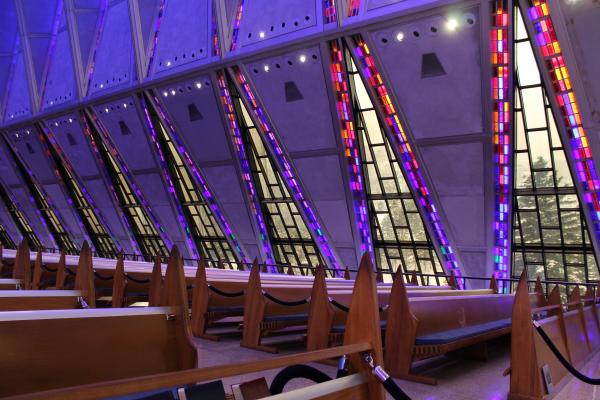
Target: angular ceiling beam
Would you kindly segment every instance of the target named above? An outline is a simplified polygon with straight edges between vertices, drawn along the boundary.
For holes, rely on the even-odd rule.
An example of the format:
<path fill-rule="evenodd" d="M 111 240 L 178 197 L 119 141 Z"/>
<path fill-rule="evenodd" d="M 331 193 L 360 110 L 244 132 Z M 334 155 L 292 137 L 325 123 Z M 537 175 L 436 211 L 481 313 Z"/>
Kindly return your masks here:
<path fill-rule="evenodd" d="M 83 99 L 85 95 L 86 79 L 85 74 L 84 61 L 82 60 L 80 47 L 79 36 L 77 32 L 76 12 L 74 2 L 74 0 L 64 0 L 64 11 L 66 14 L 67 24 L 70 41 L 74 67 L 77 92 L 77 96 L 79 100 Z"/>
<path fill-rule="evenodd" d="M 136 70 L 139 82 L 143 81 L 146 77 L 146 73 L 149 60 L 144 45 L 143 35 L 141 25 L 141 20 L 138 1 L 136 0 L 128 0 L 129 10 L 129 16 L 133 41 Z"/>

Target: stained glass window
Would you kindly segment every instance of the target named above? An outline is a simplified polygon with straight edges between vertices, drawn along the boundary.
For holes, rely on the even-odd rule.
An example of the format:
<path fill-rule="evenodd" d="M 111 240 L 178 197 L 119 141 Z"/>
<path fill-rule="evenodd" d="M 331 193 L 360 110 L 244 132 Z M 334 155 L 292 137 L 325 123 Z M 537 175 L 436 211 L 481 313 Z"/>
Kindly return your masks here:
<path fill-rule="evenodd" d="M 27 240 L 28 246 L 32 249 L 39 249 L 44 247 L 24 215 L 20 210 L 16 202 L 12 198 L 4 186 L 0 184 L 0 196 L 13 220 L 23 237 Z"/>
<path fill-rule="evenodd" d="M 240 97 L 235 87 L 231 83 L 230 90 L 238 119 L 238 123 L 241 128 L 244 144 L 263 213 L 266 223 L 276 263 L 296 266 L 301 265 L 325 265 L 304 220 L 288 190 L 279 172 L 270 157 L 261 136 Z M 305 274 L 306 269 L 301 269 L 294 272 Z"/>
<path fill-rule="evenodd" d="M 59 248 L 69 254 L 77 254 L 79 250 L 78 246 L 73 242 L 56 213 L 49 203 L 46 196 L 42 191 L 35 179 L 30 173 L 12 147 L 7 146 L 22 177 L 38 209 L 45 221 L 50 232 Z"/>
<path fill-rule="evenodd" d="M 157 255 L 168 257 L 168 250 L 157 229 L 144 207 L 139 196 L 132 186 L 122 170 L 121 166 L 103 139 L 96 124 L 86 115 L 85 117 L 86 131 L 94 149 L 99 155 L 103 163 L 106 168 L 120 205 L 127 219 L 127 224 L 131 229 L 142 254 L 148 260 Z M 117 150 L 112 149 L 116 155 Z"/>
<path fill-rule="evenodd" d="M 159 117 L 148 101 L 145 102 L 151 121 L 153 130 L 156 134 L 160 149 L 176 194 L 183 209 L 187 224 L 197 248 L 210 260 L 221 260 L 236 261 L 235 254 L 202 194 L 176 146 Z"/>
<path fill-rule="evenodd" d="M 547 280 L 566 280 L 576 282 L 595 281 L 599 280 L 597 264 L 583 213 L 556 123 L 525 26 L 518 8 L 515 8 L 515 80 L 514 103 L 515 138 L 513 142 L 514 156 L 513 211 L 513 276 L 519 276 L 523 268 L 527 268 L 529 277 L 533 278 L 537 275 Z"/>
<path fill-rule="evenodd" d="M 57 170 L 68 191 L 74 206 L 80 217 L 93 244 L 96 254 L 101 257 L 114 258 L 118 251 L 112 238 L 98 216 L 85 189 L 74 175 L 72 167 L 60 148 L 56 140 L 54 140 L 51 132 L 42 127 L 39 136 L 41 140 L 45 144 Z"/>
<path fill-rule="evenodd" d="M 414 271 L 427 274 L 445 274 L 440 263 L 415 201 L 411 193 L 391 145 L 356 66 L 348 53 L 346 53 L 346 67 L 348 71 L 359 146 L 369 212 L 377 265 L 382 270 L 395 272 L 400 265 L 404 272 Z M 431 279 L 430 284 L 446 284 L 445 278 Z M 383 278 L 389 281 L 392 277 L 388 275 Z"/>

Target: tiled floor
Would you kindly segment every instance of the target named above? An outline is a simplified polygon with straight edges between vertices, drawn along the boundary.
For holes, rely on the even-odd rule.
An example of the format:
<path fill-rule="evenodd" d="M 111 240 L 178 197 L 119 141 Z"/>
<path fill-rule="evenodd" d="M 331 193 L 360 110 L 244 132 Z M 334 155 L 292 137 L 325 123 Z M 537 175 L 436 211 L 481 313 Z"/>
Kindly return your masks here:
<path fill-rule="evenodd" d="M 505 399 L 508 390 L 509 378 L 502 376 L 503 371 L 509 366 L 509 348 L 504 345 L 495 347 L 490 352 L 490 359 L 486 362 L 447 360 L 439 360 L 434 368 L 428 368 L 425 372 L 438 378 L 438 386 L 432 386 L 397 380 L 398 385 L 414 400 L 462 399 L 467 400 L 496 400 Z M 201 367 L 263 359 L 273 357 L 273 355 L 239 347 L 239 340 L 231 339 L 215 342 L 210 342 L 198 339 L 197 344 L 199 352 L 199 363 Z M 269 384 L 278 371 L 274 370 L 225 379 L 224 383 L 226 388 L 233 384 L 251 380 L 264 375 Z M 335 376 L 335 368 L 315 363 L 316 367 L 331 376 Z M 299 380 L 289 386 L 290 388 L 303 386 L 310 383 Z M 294 353 L 293 349 L 282 354 Z"/>

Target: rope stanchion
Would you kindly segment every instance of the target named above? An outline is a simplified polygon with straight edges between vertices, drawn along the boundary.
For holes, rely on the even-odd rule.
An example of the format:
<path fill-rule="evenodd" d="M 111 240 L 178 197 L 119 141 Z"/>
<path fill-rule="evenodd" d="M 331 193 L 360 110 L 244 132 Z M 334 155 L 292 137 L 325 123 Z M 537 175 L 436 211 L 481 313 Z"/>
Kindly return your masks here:
<path fill-rule="evenodd" d="M 105 281 L 113 280 L 114 279 L 114 275 L 110 276 L 103 276 L 97 272 L 95 270 L 94 272 L 94 276 L 99 279 Z"/>
<path fill-rule="evenodd" d="M 71 276 L 76 276 L 76 273 L 70 270 L 69 268 L 65 267 L 64 269 L 67 274 Z"/>
<path fill-rule="evenodd" d="M 374 365 L 373 357 L 371 353 L 365 353 L 363 356 L 363 360 L 372 368 L 372 372 L 382 384 L 387 392 L 391 395 L 393 399 L 398 400 L 411 400 L 411 398 L 404 392 L 402 390 L 380 365 Z"/>
<path fill-rule="evenodd" d="M 538 321 L 533 321 L 534 326 L 546 344 L 565 369 L 571 373 L 575 377 L 581 381 L 588 384 L 598 386 L 596 385 L 600 385 L 600 378 L 592 378 L 585 375 L 580 372 L 570 363 L 566 360 L 558 348 L 554 344 L 550 338 L 547 335 L 541 326 Z"/>
<path fill-rule="evenodd" d="M 268 299 L 280 305 L 285 306 L 297 306 L 306 304 L 310 301 L 310 297 L 296 301 L 285 301 L 277 298 L 264 291 L 263 290 L 263 295 Z"/>
<path fill-rule="evenodd" d="M 337 308 L 344 312 L 349 312 L 349 307 L 346 306 L 338 302 L 334 299 L 333 298 L 329 298 L 330 303 Z"/>
<path fill-rule="evenodd" d="M 245 291 L 231 292 L 226 292 L 219 289 L 209 284 L 208 286 L 209 290 L 210 290 L 219 295 L 225 297 L 237 297 L 245 295 Z"/>
<path fill-rule="evenodd" d="M 53 269 L 49 267 L 45 264 L 42 264 L 42 269 L 46 271 L 46 272 L 50 272 L 53 273 L 57 272 L 57 268 Z"/>

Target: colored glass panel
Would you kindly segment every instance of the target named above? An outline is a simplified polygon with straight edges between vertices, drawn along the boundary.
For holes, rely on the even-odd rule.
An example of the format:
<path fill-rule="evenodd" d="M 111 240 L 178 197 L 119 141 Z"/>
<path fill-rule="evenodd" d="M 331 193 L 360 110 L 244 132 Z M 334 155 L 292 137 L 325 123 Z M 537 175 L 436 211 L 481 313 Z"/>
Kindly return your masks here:
<path fill-rule="evenodd" d="M 420 206 L 424 209 L 427 216 L 427 222 L 432 228 L 433 235 L 438 244 L 447 273 L 454 272 L 457 277 L 461 275 L 454 251 L 450 245 L 432 198 L 412 149 L 405 132 L 399 116 L 392 102 L 382 77 L 371 54 L 367 44 L 359 34 L 354 37 L 356 44 L 355 53 L 362 69 L 362 75 L 376 96 L 382 111 L 385 116 L 385 122 L 394 139 L 394 144 L 401 158 L 400 164 L 406 175 L 408 183 Z"/>
<path fill-rule="evenodd" d="M 163 228 L 157 223 L 142 195 L 132 179 L 116 148 L 111 144 L 106 136 L 101 131 L 100 121 L 93 116 L 83 115 L 84 130 L 90 141 L 92 148 L 105 167 L 112 186 L 113 193 L 117 199 L 125 216 L 124 221 L 130 229 L 138 247 L 138 251 L 144 256 L 146 260 L 150 260 L 157 255 L 168 257 L 168 246 L 172 246 L 170 242 L 166 242 L 159 232 L 165 232 Z"/>
<path fill-rule="evenodd" d="M 576 282 L 595 281 L 599 279 L 597 264 L 584 216 L 574 183 L 572 173 L 567 162 L 564 145 L 558 132 L 555 118 L 548 100 L 548 92 L 544 86 L 533 52 L 533 48 L 518 9 L 515 9 L 515 102 L 514 115 L 516 139 L 513 144 L 515 173 L 513 191 L 513 276 L 518 277 L 525 267 L 531 279 L 538 275 L 547 280 L 572 281 Z"/>
<path fill-rule="evenodd" d="M 11 196 L 5 188 L 3 184 L 0 184 L 0 198 L 4 203 L 10 216 L 11 216 L 16 226 L 23 237 L 27 240 L 28 246 L 32 249 L 39 249 L 44 247 L 38 237 L 24 215 L 20 210 L 15 200 Z"/>
<path fill-rule="evenodd" d="M 237 258 L 213 213 L 217 213 L 223 218 L 202 177 L 202 191 L 198 186 L 184 159 L 186 153 L 182 145 L 175 143 L 165 125 L 161 120 L 156 110 L 151 106 L 150 102 L 142 99 L 142 105 L 150 133 L 165 170 L 165 174 L 169 183 L 169 191 L 175 195 L 183 210 L 186 232 L 191 235 L 196 248 L 201 250 L 204 256 L 210 260 L 221 260 L 236 261 Z M 196 167 L 195 174 L 200 174 Z M 208 196 L 208 200 L 203 196 Z M 237 244 L 239 253 L 239 244 Z"/>

